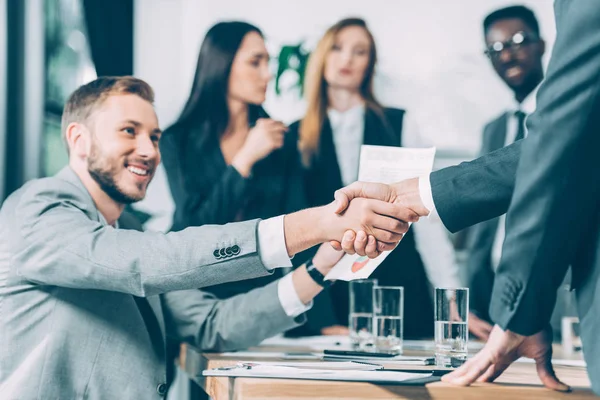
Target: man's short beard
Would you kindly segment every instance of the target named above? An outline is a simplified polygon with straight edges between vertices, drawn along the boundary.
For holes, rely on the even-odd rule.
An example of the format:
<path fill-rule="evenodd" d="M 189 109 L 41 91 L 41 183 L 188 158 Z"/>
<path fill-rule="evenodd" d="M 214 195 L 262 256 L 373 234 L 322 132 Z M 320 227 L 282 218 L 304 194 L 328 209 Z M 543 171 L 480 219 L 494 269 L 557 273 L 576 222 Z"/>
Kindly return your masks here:
<path fill-rule="evenodd" d="M 101 162 L 97 162 L 103 157 L 99 153 L 97 144 L 93 143 L 88 161 L 88 171 L 90 175 L 98 184 L 103 191 L 108 194 L 108 196 L 118 203 L 123 204 L 131 204 L 143 199 L 143 196 L 139 198 L 131 196 L 123 192 L 118 186 L 114 179 L 114 174 L 110 169 L 102 167 Z"/>
<path fill-rule="evenodd" d="M 93 169 L 91 165 L 88 169 L 90 175 L 98 184 L 103 191 L 116 202 L 122 204 L 131 204 L 140 200 L 142 200 L 128 195 L 119 189 L 111 173 L 97 168 Z"/>

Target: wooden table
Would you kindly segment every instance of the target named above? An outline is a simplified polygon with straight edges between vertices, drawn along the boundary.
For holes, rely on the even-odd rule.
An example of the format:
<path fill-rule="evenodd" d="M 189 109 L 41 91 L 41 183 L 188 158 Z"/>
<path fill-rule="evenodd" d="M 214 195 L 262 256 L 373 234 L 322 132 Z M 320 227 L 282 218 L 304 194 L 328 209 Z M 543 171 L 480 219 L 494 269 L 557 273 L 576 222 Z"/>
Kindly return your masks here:
<path fill-rule="evenodd" d="M 216 353 L 201 353 L 189 345 L 182 345 L 180 357 L 180 366 L 192 380 L 214 399 L 244 400 L 249 399 L 433 399 L 512 399 L 598 399 L 592 392 L 585 368 L 575 367 L 554 366 L 559 378 L 573 388 L 573 392 L 568 394 L 559 393 L 546 389 L 541 385 L 533 364 L 515 363 L 494 383 L 481 383 L 468 387 L 459 387 L 440 382 L 431 383 L 424 386 L 389 386 L 366 383 L 254 378 L 202 377 L 202 370 L 237 364 L 238 361 L 253 361 L 248 359 L 240 360 L 224 357 Z M 250 350 L 255 351 L 311 351 L 306 348 L 270 348 L 258 347 Z M 403 354 L 421 356 L 423 352 L 406 350 Z M 560 356 L 560 348 L 556 348 L 555 353 Z M 581 358 L 580 354 L 569 358 Z M 414 365 L 406 368 L 415 369 Z M 423 367 L 430 370 L 433 367 Z"/>

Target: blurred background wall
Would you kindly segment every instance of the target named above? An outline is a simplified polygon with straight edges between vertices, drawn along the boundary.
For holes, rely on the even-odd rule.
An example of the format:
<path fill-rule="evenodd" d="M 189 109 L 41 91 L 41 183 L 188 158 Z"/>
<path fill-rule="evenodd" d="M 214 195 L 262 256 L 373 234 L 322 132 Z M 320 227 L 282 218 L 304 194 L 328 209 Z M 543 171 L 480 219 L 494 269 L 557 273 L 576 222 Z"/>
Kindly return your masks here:
<path fill-rule="evenodd" d="M 493 9 L 518 3 L 510 0 L 422 0 L 418 2 L 407 0 L 328 0 L 255 0 L 251 1 L 227 0 L 212 2 L 203 0 L 0 0 L 0 48 L 0 134 L 0 200 L 28 179 L 53 174 L 66 164 L 66 155 L 60 135 L 60 116 L 65 97 L 78 86 L 109 70 L 111 60 L 119 64 L 117 71 L 130 71 L 151 83 L 156 92 L 156 108 L 162 128 L 166 128 L 178 115 L 189 92 L 200 44 L 208 28 L 218 21 L 240 19 L 258 25 L 265 33 L 275 73 L 279 54 L 284 46 L 297 46 L 306 55 L 328 26 L 344 16 L 364 17 L 376 37 L 380 60 L 376 74 L 376 94 L 385 105 L 406 108 L 417 117 L 423 138 L 439 149 L 435 168 L 473 158 L 479 146 L 483 124 L 510 104 L 511 94 L 495 75 L 483 53 L 482 20 Z M 265 107 L 273 117 L 289 123 L 303 115 L 304 106 L 297 83 L 297 74 L 290 69 L 280 77 L 279 94 L 270 86 Z M 148 198 L 134 207 L 151 215 L 146 228 L 161 230 L 169 228 L 173 206 L 162 168 L 150 188 Z M 524 0 L 519 2 L 532 8 L 539 18 L 543 35 L 548 45 L 546 61 L 550 54 L 555 35 L 551 0 Z"/>

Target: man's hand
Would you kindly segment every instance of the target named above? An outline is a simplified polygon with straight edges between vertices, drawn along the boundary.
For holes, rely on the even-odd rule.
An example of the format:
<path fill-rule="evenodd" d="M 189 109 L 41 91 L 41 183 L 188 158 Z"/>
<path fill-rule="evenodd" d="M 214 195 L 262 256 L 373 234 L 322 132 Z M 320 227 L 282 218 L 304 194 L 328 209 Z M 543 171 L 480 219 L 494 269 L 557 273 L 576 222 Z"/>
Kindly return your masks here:
<path fill-rule="evenodd" d="M 422 202 L 419 191 L 419 178 L 413 178 L 407 180 L 388 185 L 379 183 L 357 182 L 336 191 L 334 195 L 335 199 L 337 213 L 343 212 L 348 206 L 352 199 L 361 197 L 375 199 L 403 206 L 411 214 L 412 218 L 406 221 L 417 221 L 419 217 L 429 215 L 430 210 L 425 207 Z"/>
<path fill-rule="evenodd" d="M 487 341 L 491 332 L 493 328 L 491 324 L 484 320 L 480 318 L 475 314 L 471 312 L 468 318 L 468 327 L 470 332 L 477 337 L 482 340 Z"/>
<path fill-rule="evenodd" d="M 330 246 L 326 244 L 322 244 L 317 251 L 312 261 L 318 271 L 319 270 L 323 275 L 327 275 L 334 265 L 341 259 L 345 252 L 335 250 Z"/>
<path fill-rule="evenodd" d="M 341 214 L 336 214 L 337 207 L 335 203 L 325 206 L 325 213 L 320 223 L 324 230 L 328 240 L 337 240 L 347 234 L 343 241 L 357 241 L 362 242 L 364 248 L 374 248 L 376 240 L 379 244 L 378 251 L 392 250 L 402 238 L 408 229 L 408 222 L 416 220 L 415 214 L 403 207 L 396 204 L 375 200 L 360 198 L 355 198 Z M 366 252 L 371 254 L 374 252 Z"/>
<path fill-rule="evenodd" d="M 497 324 L 493 329 L 486 345 L 479 353 L 455 371 L 442 377 L 442 381 L 463 386 L 467 386 L 476 381 L 481 382 L 491 382 L 501 375 L 510 364 L 521 357 L 527 357 L 535 360 L 538 375 L 545 386 L 551 389 L 565 392 L 570 390 L 569 386 L 559 381 L 554 372 L 551 362 L 552 353 L 551 340 L 551 330 L 547 329 L 528 337 L 522 336 L 509 331 L 503 331 Z"/>
<path fill-rule="evenodd" d="M 420 216 L 425 216 L 429 214 L 429 210 L 422 203 L 419 192 L 418 177 L 389 185 L 378 183 L 356 182 L 335 192 L 334 196 L 335 198 L 336 213 L 342 213 L 354 198 L 368 198 L 375 199 L 402 206 L 406 209 L 408 222 L 416 222 Z M 391 250 L 394 248 L 382 243 L 378 243 L 373 236 L 366 236 L 360 232 L 346 232 L 343 241 L 331 241 L 330 243 L 333 248 L 337 250 L 342 250 L 349 254 L 357 253 L 362 256 L 366 255 L 370 258 L 375 258 L 382 252 L 386 250 Z"/>

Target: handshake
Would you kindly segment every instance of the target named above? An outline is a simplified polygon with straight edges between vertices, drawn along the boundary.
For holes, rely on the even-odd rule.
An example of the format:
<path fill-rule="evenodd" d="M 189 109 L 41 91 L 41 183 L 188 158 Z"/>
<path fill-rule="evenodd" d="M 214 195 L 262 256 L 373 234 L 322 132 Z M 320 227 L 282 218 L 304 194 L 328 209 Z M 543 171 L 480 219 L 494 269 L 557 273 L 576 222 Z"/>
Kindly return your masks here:
<path fill-rule="evenodd" d="M 323 241 L 329 241 L 334 249 L 375 259 L 382 251 L 393 250 L 408 230 L 411 222 L 417 222 L 420 217 L 429 215 L 429 211 L 422 202 L 419 192 L 419 184 L 418 177 L 389 185 L 378 183 L 357 182 L 335 192 L 335 201 L 323 208 L 322 213 L 318 218 Z"/>

